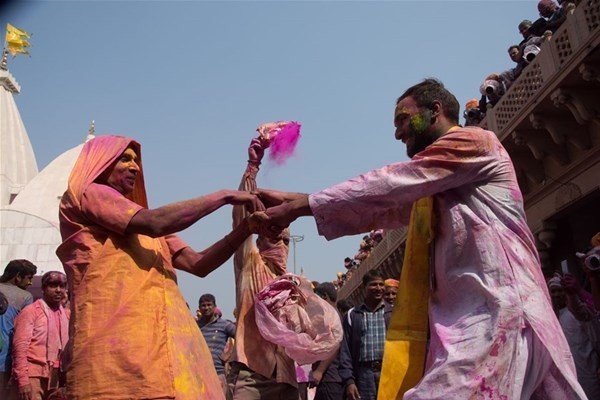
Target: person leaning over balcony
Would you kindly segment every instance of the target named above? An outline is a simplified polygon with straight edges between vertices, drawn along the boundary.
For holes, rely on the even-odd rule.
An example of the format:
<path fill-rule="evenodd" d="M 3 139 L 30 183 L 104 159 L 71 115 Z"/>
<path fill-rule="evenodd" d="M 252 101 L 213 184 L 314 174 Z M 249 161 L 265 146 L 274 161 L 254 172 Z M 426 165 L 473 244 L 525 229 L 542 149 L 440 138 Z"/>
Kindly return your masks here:
<path fill-rule="evenodd" d="M 260 189 L 259 197 L 280 198 L 281 205 L 267 209 L 269 228 L 275 233 L 301 216 L 314 216 L 319 233 L 329 239 L 366 232 L 376 226 L 385 229 L 397 229 L 408 225 L 408 234 L 398 296 L 387 335 L 379 395 L 386 399 L 460 400 L 480 397 L 518 399 L 529 399 L 535 394 L 554 399 L 586 399 L 585 394 L 577 381 L 573 360 L 566 340 L 551 306 L 533 235 L 527 225 L 522 196 L 511 159 L 495 133 L 478 127 L 458 127 L 459 105 L 455 97 L 436 79 L 427 79 L 406 90 L 397 100 L 394 115 L 395 138 L 405 143 L 410 160 L 387 165 L 311 195 L 285 193 Z M 424 358 L 428 329 L 431 337 L 426 363 Z"/>

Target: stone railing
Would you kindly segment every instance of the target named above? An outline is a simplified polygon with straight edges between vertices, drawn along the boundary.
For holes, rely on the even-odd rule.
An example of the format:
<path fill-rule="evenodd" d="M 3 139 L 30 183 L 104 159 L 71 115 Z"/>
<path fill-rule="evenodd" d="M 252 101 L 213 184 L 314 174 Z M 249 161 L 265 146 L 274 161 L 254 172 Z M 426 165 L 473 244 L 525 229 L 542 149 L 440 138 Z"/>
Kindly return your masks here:
<path fill-rule="evenodd" d="M 371 252 L 367 258 L 361 262 L 360 266 L 355 270 L 353 272 L 351 276 L 340 289 L 338 292 L 338 298 L 341 299 L 351 296 L 361 285 L 362 279 L 365 273 L 380 266 L 391 255 L 399 249 L 406 239 L 406 228 L 398 229 L 386 231 L 382 240 Z"/>
<path fill-rule="evenodd" d="M 584 1 L 567 15 L 567 19 L 552 36 L 541 44 L 539 54 L 523 71 L 519 77 L 495 106 L 487 111 L 486 117 L 480 126 L 495 132 L 503 142 L 532 112 L 537 105 L 544 99 L 549 98 L 566 76 L 579 66 L 582 59 L 595 50 L 600 43 L 600 1 Z"/>

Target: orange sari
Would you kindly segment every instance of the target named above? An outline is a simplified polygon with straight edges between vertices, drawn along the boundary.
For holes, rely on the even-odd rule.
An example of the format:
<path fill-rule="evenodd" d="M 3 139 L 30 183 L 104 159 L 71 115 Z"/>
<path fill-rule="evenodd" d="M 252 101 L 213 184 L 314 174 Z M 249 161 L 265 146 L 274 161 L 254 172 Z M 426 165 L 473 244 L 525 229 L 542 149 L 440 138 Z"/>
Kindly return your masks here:
<path fill-rule="evenodd" d="M 71 292 L 70 359 L 67 366 L 67 390 L 70 399 L 148 399 L 167 398 L 180 400 L 223 399 L 223 393 L 214 368 L 209 350 L 177 286 L 176 275 L 172 262 L 173 256 L 187 245 L 175 235 L 154 239 L 143 235 L 125 233 L 128 223 L 138 210 L 147 207 L 147 202 L 142 171 L 138 174 L 134 192 L 126 197 L 110 187 L 94 182 L 129 146 L 137 152 L 141 171 L 140 145 L 128 138 L 104 135 L 86 143 L 69 178 L 69 186 L 60 204 L 60 225 L 63 242 L 57 251 L 68 277 Z"/>

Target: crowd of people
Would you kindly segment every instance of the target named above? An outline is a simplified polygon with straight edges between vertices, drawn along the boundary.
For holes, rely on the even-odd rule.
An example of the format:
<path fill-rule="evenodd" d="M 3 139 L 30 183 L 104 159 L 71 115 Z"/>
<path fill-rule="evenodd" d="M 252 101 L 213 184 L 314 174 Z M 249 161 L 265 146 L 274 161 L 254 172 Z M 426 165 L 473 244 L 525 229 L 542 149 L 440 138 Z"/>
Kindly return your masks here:
<path fill-rule="evenodd" d="M 466 126 L 474 126 L 479 124 L 485 116 L 488 106 L 494 106 L 508 90 L 526 67 L 532 62 L 539 53 L 542 42 L 551 39 L 552 35 L 566 19 L 568 12 L 576 7 L 580 0 L 557 0 L 558 4 L 553 0 L 540 0 L 538 4 L 539 17 L 533 21 L 526 19 L 519 23 L 518 30 L 523 39 L 517 44 L 513 44 L 508 47 L 508 55 L 515 66 L 500 73 L 492 73 L 486 77 L 480 87 L 481 98 L 470 100 L 465 104 L 464 117 Z"/>
<path fill-rule="evenodd" d="M 86 142 L 74 167 L 59 209 L 62 244 L 56 251 L 67 273 L 49 272 L 42 277 L 43 298 L 35 302 L 25 290 L 37 269 L 23 259 L 10 262 L 0 280 L 0 290 L 8 300 L 0 321 L 2 336 L 2 399 L 121 399 L 232 400 L 306 398 L 309 386 L 317 399 L 407 399 L 526 398 L 577 399 L 596 398 L 591 380 L 598 367 L 590 357 L 598 356 L 596 329 L 600 304 L 600 243 L 597 235 L 581 257 L 592 288 L 588 294 L 568 275 L 545 282 L 533 236 L 526 222 L 523 201 L 510 157 L 493 132 L 459 125 L 459 101 L 436 79 L 427 79 L 408 88 L 396 101 L 394 113 L 395 138 L 405 144 L 409 160 L 387 165 L 313 194 L 258 189 L 256 181 L 263 155 L 288 122 L 264 124 L 248 147 L 248 161 L 238 190 L 225 190 L 150 210 L 146 196 L 140 144 L 129 138 L 105 135 Z M 364 300 L 357 305 L 338 300 L 335 283 L 314 284 L 287 271 L 289 225 L 301 217 L 314 217 L 319 233 L 329 239 L 368 232 L 375 226 L 385 229 L 408 228 L 400 280 L 387 279 L 375 268 L 362 277 Z M 216 298 L 208 293 L 200 297 L 195 320 L 177 286 L 177 268 L 203 278 L 233 256 L 236 322 L 225 321 L 216 311 Z M 195 252 L 175 234 L 225 205 L 232 205 L 232 230 L 205 250 Z M 296 367 L 312 364 L 306 379 Z M 556 291 L 557 283 L 566 294 L 562 304 Z M 70 303 L 67 309 L 64 304 L 68 286 Z"/>
<path fill-rule="evenodd" d="M 340 288 L 350 279 L 352 275 L 364 260 L 368 258 L 372 251 L 383 239 L 384 232 L 381 228 L 377 230 L 371 230 L 369 234 L 363 236 L 359 246 L 358 252 L 352 258 L 347 256 L 344 260 L 344 268 L 346 272 L 337 272 L 336 278 L 333 282 L 336 288 Z"/>

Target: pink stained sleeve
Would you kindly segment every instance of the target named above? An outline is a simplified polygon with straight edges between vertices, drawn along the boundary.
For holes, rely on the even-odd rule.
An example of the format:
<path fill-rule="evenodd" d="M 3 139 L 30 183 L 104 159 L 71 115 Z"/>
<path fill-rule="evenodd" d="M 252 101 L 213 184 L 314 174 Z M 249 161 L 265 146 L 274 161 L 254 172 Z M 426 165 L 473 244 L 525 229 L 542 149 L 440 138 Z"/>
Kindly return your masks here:
<path fill-rule="evenodd" d="M 124 234 L 130 221 L 137 212 L 144 207 L 128 199 L 111 187 L 103 184 L 92 183 L 88 187 L 83 195 L 82 202 L 82 211 L 85 216 L 95 223 L 110 231 L 120 234 Z"/>
<path fill-rule="evenodd" d="M 309 203 L 317 224 L 319 233 L 329 240 L 342 236 L 366 232 L 377 228 L 392 229 L 407 226 L 413 202 L 423 197 L 435 195 L 468 184 L 474 184 L 485 179 L 490 179 L 489 174 L 495 164 L 499 162 L 497 147 L 501 145 L 492 132 L 480 130 L 462 129 L 445 135 L 409 161 L 390 164 L 380 169 L 374 170 L 309 196 Z M 510 166 L 510 161 L 507 157 L 503 162 Z"/>
<path fill-rule="evenodd" d="M 28 364 L 27 358 L 28 350 L 32 340 L 36 313 L 34 305 L 30 305 L 23 309 L 17 316 L 15 320 L 12 355 L 13 361 L 12 372 L 13 376 L 16 380 L 19 387 L 25 386 L 29 384 Z"/>

